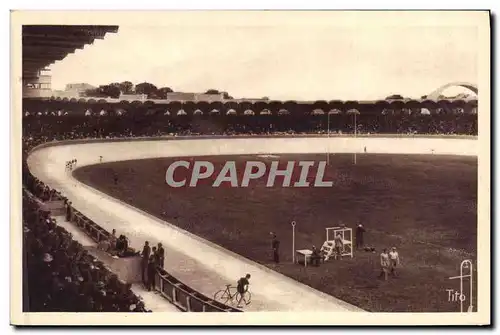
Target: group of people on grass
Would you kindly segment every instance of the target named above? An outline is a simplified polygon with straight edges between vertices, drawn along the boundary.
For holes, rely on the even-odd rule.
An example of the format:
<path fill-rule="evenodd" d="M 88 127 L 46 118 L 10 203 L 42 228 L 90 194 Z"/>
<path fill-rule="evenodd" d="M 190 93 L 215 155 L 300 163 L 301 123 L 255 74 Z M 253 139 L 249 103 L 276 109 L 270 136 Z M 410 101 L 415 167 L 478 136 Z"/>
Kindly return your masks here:
<path fill-rule="evenodd" d="M 380 261 L 381 271 L 379 277 L 387 280 L 389 275 L 395 276 L 397 275 L 396 270 L 400 265 L 400 259 L 399 254 L 396 248 L 392 247 L 389 252 L 385 247 L 380 254 Z M 355 231 L 355 239 L 354 237 L 355 245 L 357 250 L 363 250 L 367 252 L 375 252 L 375 247 L 365 246 L 364 237 L 366 230 L 363 224 L 358 224 Z M 309 260 L 309 264 L 313 266 L 319 266 L 321 262 L 328 259 L 324 251 L 317 248 L 313 244 Z M 343 254 L 344 242 L 341 234 L 337 234 L 334 238 L 334 248 L 333 255 L 334 259 L 341 259 Z M 280 262 L 279 251 L 280 242 L 277 237 L 276 233 L 271 232 L 272 239 L 271 244 L 273 258 L 273 262 L 277 264 Z"/>

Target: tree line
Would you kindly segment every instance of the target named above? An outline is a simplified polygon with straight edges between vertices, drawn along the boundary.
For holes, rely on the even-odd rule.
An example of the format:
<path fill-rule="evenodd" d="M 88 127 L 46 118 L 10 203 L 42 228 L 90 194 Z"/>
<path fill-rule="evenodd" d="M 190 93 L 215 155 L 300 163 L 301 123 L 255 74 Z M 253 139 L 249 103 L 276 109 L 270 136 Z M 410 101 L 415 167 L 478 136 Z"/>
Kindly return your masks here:
<path fill-rule="evenodd" d="M 96 88 L 86 90 L 84 94 L 88 97 L 102 97 L 119 98 L 121 94 L 145 94 L 148 99 L 166 99 L 168 93 L 175 92 L 169 87 L 163 87 L 159 88 L 151 83 L 145 82 L 135 85 L 129 81 L 125 81 L 120 83 L 117 82 L 105 85 L 101 85 Z M 210 89 L 205 92 L 205 94 L 218 94 L 222 93 L 225 99 L 234 99 L 226 92 L 221 92 L 215 89 Z"/>

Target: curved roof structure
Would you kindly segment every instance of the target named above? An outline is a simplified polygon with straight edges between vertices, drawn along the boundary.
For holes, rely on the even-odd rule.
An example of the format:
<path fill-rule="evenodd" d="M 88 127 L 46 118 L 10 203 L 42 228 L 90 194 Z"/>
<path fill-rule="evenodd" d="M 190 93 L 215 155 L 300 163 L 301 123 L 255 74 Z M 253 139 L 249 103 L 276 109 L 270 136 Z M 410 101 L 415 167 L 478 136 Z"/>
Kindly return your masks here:
<path fill-rule="evenodd" d="M 78 49 L 83 49 L 85 45 L 93 43 L 95 39 L 103 39 L 107 33 L 114 33 L 118 32 L 119 26 L 105 26 L 101 25 L 97 26 L 83 25 L 23 25 L 22 30 L 22 61 L 23 77 L 33 75 L 55 62 L 63 59 L 69 54 L 74 52 Z"/>

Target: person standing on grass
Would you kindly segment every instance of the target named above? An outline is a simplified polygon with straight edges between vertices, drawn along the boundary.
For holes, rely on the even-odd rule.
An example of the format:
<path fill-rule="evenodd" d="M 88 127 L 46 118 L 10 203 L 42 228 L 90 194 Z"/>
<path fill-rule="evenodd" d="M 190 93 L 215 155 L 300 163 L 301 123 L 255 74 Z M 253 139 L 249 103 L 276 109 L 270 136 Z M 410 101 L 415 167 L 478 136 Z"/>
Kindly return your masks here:
<path fill-rule="evenodd" d="M 398 267 L 400 263 L 399 255 L 395 247 L 393 247 L 389 253 L 390 267 L 390 271 L 391 275 L 395 277 L 396 275 L 396 267 Z"/>
<path fill-rule="evenodd" d="M 380 256 L 381 274 L 380 272 L 379 278 L 381 278 L 383 276 L 386 281 L 388 278 L 388 274 L 390 266 L 390 262 L 389 255 L 387 252 L 387 249 L 384 248 Z"/>
<path fill-rule="evenodd" d="M 335 249 L 335 254 L 336 252 L 335 258 L 342 258 L 343 244 L 343 240 L 341 234 L 337 234 L 334 239 Z"/>
<path fill-rule="evenodd" d="M 366 231 L 362 224 L 358 224 L 358 225 L 356 228 L 356 237 L 355 235 L 356 243 L 356 248 L 358 249 L 363 247 L 364 243 L 364 234 Z"/>
<path fill-rule="evenodd" d="M 273 259 L 276 264 L 277 264 L 280 262 L 279 257 L 279 250 L 280 242 L 277 238 L 276 234 L 272 233 L 271 233 L 273 237 L 272 238 L 272 243 L 271 243 L 273 254 Z"/>

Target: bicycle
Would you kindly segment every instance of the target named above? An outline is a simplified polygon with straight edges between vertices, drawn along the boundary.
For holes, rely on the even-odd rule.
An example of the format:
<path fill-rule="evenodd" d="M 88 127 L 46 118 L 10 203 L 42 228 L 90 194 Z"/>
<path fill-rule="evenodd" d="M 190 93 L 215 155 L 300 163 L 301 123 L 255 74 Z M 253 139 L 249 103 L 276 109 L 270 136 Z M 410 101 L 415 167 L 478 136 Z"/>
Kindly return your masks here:
<path fill-rule="evenodd" d="M 227 305 L 230 300 L 231 305 L 232 304 L 236 302 L 237 303 L 240 301 L 241 295 L 236 289 L 236 287 L 232 286 L 230 285 L 232 284 L 227 284 L 225 289 L 217 291 L 214 295 L 214 300 L 223 303 Z M 251 295 L 250 291 L 247 290 L 247 291 L 243 293 L 243 297 L 242 301 L 248 306 L 251 302 Z M 233 291 L 234 293 L 231 292 Z"/>

